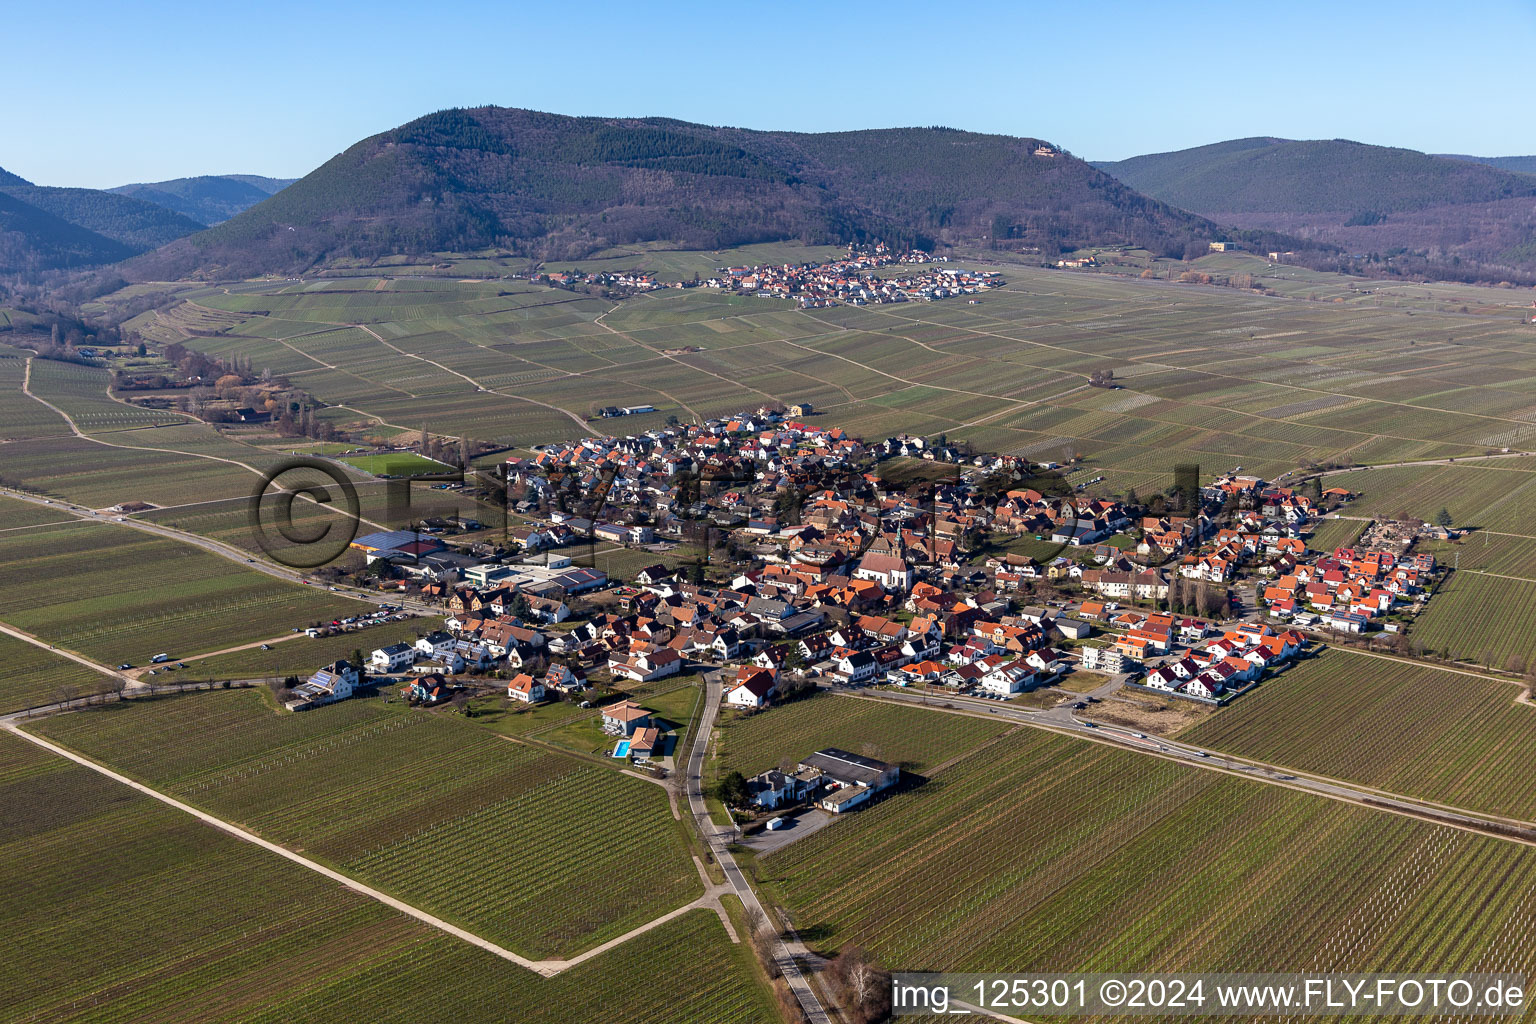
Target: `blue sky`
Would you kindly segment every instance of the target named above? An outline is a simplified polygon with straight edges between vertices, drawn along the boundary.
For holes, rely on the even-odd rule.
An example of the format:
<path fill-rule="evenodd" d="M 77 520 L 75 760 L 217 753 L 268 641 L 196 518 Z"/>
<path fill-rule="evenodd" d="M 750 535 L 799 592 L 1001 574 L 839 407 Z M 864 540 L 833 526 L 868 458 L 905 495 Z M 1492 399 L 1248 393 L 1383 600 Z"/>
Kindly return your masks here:
<path fill-rule="evenodd" d="M 302 175 L 354 142 L 438 108 L 492 103 L 574 114 L 661 115 L 708 123 L 808 131 L 931 124 L 1045 138 L 1089 159 L 1111 159 L 1253 135 L 1357 140 L 1433 151 L 1497 155 L 1536 154 L 1536 0 L 1463 4 L 1310 2 L 1265 5 L 1100 3 L 643 3 L 291 3 L 284 0 L 253 4 L 79 2 L 61 6 L 5 0 L 5 100 L 0 105 L 0 166 L 40 183 L 97 187 L 205 173 Z"/>

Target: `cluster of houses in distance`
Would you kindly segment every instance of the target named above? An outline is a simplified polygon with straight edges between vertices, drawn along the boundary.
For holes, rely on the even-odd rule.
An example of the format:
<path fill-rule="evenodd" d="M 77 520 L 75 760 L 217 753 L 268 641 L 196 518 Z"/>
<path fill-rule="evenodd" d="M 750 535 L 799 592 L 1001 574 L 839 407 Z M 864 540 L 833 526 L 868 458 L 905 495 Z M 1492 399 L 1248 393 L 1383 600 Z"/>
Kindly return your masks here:
<path fill-rule="evenodd" d="M 748 295 L 793 300 L 803 308 L 940 300 L 957 296 L 971 296 L 1006 283 L 999 273 L 973 271 L 947 267 L 947 257 L 934 257 L 920 250 L 897 251 L 882 243 L 850 248 L 842 258 L 812 263 L 724 267 L 708 278 L 663 284 L 644 271 L 605 271 L 589 273 L 580 270 L 537 272 L 529 278 L 535 282 L 563 288 L 592 285 L 635 292 L 701 287 Z M 874 272 L 893 266 L 903 268 L 896 276 L 883 277 Z"/>

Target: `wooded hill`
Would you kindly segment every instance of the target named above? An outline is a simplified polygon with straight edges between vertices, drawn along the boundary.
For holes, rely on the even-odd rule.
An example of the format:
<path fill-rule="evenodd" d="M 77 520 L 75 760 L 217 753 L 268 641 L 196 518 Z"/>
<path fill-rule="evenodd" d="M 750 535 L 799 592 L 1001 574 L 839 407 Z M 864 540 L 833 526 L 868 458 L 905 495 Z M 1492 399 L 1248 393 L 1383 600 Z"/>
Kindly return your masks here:
<path fill-rule="evenodd" d="M 133 249 L 16 199 L 0 189 L 0 274 L 29 273 L 66 268 L 90 266 L 124 259 L 134 254 Z"/>
<path fill-rule="evenodd" d="M 361 259 L 490 248 L 542 258 L 578 258 L 613 246 L 660 241 L 700 250 L 790 238 L 817 244 L 877 240 L 926 247 L 963 243 L 1057 252 L 1089 244 L 1130 242 L 1170 255 L 1224 235 L 1214 223 L 1140 194 L 1083 161 L 1038 140 L 927 127 L 814 134 L 713 127 L 666 119 L 577 118 L 518 109 L 490 107 L 440 111 L 358 143 L 299 181 L 227 222 L 135 261 L 135 276 L 230 275 L 301 270 L 336 258 Z"/>
<path fill-rule="evenodd" d="M 107 191 L 147 201 L 190 218 L 202 225 L 216 225 L 264 200 L 292 183 L 294 179 L 279 179 L 253 175 L 205 175 L 151 183 L 134 183 L 113 188 Z"/>
<path fill-rule="evenodd" d="M 0 168 L 0 273 L 32 272 L 79 267 L 118 261 L 154 248 L 202 229 L 204 225 L 183 215 L 140 199 L 99 190 L 39 186 Z"/>
<path fill-rule="evenodd" d="M 1349 251 L 1382 256 L 1407 250 L 1449 263 L 1464 259 L 1526 269 L 1536 266 L 1536 176 L 1497 166 L 1495 162 L 1439 156 L 1342 140 L 1296 141 L 1273 138 L 1247 138 L 1184 150 L 1095 164 L 1128 185 L 1158 199 L 1225 224 L 1285 232 L 1338 245 Z M 1521 157 L 1504 162 L 1519 167 Z"/>

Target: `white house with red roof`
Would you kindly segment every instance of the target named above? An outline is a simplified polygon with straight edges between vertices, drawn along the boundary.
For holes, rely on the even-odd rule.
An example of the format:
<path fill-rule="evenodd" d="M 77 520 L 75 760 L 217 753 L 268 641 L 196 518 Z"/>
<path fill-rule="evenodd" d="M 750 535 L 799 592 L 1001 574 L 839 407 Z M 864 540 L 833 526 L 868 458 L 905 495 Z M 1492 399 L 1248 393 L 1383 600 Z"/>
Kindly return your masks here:
<path fill-rule="evenodd" d="M 757 708 L 767 705 L 776 691 L 776 675 L 775 670 L 743 665 L 737 672 L 732 682 L 727 688 L 725 696 L 726 703 L 736 707 Z"/>
<path fill-rule="evenodd" d="M 536 703 L 542 701 L 547 693 L 544 684 L 527 673 L 520 673 L 509 684 L 507 690 L 507 696 L 511 699 L 527 703 Z"/>

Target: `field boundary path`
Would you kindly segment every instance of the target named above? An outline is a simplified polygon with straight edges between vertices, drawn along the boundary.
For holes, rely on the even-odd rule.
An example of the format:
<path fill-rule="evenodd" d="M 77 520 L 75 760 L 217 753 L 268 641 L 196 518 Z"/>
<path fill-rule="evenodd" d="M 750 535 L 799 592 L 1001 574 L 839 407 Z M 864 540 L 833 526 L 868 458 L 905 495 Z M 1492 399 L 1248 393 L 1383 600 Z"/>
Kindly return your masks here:
<path fill-rule="evenodd" d="M 519 965 L 547 976 L 557 972 L 540 965 L 550 962 L 532 961 L 338 872 L 129 778 L 40 737 L 27 732 L 8 721 L 0 725 L 12 734 L 186 813 L 228 834 L 276 854 L 425 923 Z"/>
<path fill-rule="evenodd" d="M 722 689 L 719 682 L 719 672 L 705 674 L 705 703 L 690 750 L 687 768 L 687 785 L 690 807 L 701 836 L 750 916 L 755 913 L 765 922 L 772 920 L 737 864 L 724 836 L 735 834 L 729 831 L 723 833 L 712 821 L 703 795 L 702 782 L 703 762 L 720 705 Z M 796 937 L 789 942 L 776 933 L 774 951 L 777 965 L 811 1024 L 831 1024 L 831 1018 L 798 965 L 797 957 L 813 961 L 812 953 Z M 784 922 L 791 935 L 794 929 Z"/>
<path fill-rule="evenodd" d="M 589 423 L 570 411 L 555 405 L 519 395 L 515 395 L 482 386 L 480 382 L 459 371 L 421 355 L 407 351 L 393 344 L 366 324 L 338 324 L 337 326 L 353 327 L 362 330 L 384 346 L 403 356 L 426 363 L 467 382 L 479 391 L 542 407 L 565 416 L 573 421 L 585 432 L 590 432 L 591 428 Z"/>
<path fill-rule="evenodd" d="M 80 698 L 43 709 L 30 709 L 0 717 L 0 729 L 183 812 L 234 837 L 260 847 L 326 877 L 424 923 L 547 978 L 555 976 L 694 910 L 709 910 L 716 914 L 733 944 L 741 941 L 720 898 L 736 891 L 730 883 L 713 883 L 697 857 L 692 858 L 705 892 L 693 900 L 568 959 L 529 959 L 342 873 L 135 780 L 19 727 L 18 722 L 45 712 L 67 712 L 99 703 L 91 698 Z M 216 689 L 212 683 L 181 685 L 178 690 Z M 13 632 L 1 624 L 0 631 Z M 141 682 L 136 686 L 151 690 Z M 85 660 L 90 667 L 102 669 Z"/>

